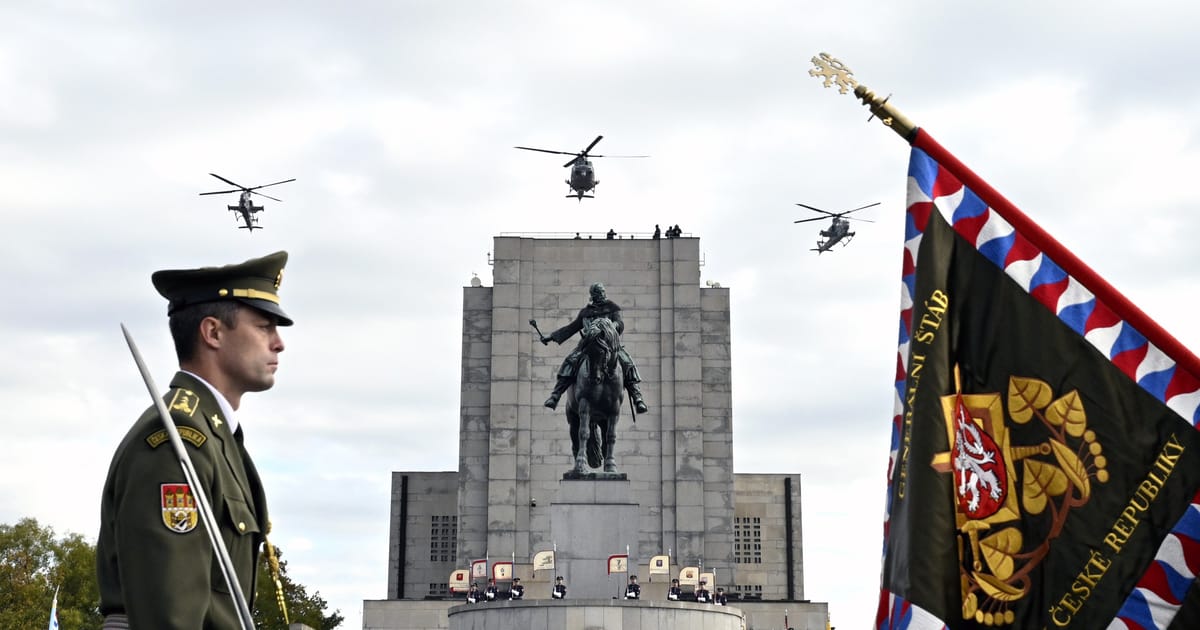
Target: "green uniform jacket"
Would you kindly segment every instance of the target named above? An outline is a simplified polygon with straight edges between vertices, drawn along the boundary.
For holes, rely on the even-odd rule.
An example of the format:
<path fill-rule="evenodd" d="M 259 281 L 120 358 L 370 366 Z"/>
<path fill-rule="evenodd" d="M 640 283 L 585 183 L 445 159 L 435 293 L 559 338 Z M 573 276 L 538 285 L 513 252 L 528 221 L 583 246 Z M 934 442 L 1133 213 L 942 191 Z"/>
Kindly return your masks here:
<path fill-rule="evenodd" d="M 97 543 L 97 569 L 102 614 L 125 613 L 133 630 L 204 629 L 240 629 L 239 618 L 180 465 L 153 405 L 137 420 L 114 454 L 102 495 L 100 532 Z M 248 603 L 253 601 L 258 556 L 267 528 L 267 507 L 258 472 L 222 415 L 217 401 L 207 386 L 190 375 L 177 372 L 164 398 L 208 499 Z"/>

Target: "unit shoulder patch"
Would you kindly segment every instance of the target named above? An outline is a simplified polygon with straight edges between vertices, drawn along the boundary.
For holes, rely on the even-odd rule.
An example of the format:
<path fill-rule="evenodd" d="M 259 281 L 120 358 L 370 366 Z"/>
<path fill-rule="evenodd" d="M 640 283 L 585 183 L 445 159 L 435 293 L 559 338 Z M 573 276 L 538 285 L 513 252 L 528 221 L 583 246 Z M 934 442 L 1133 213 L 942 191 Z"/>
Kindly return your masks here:
<path fill-rule="evenodd" d="M 173 532 L 183 534 L 194 530 L 198 524 L 199 516 L 190 486 L 185 483 L 163 483 L 161 487 L 161 499 L 162 521 L 165 527 Z"/>
<path fill-rule="evenodd" d="M 198 448 L 204 444 L 208 437 L 201 431 L 192 427 L 181 426 L 177 427 L 181 440 L 189 443 Z M 146 442 L 151 448 L 155 448 L 169 441 L 169 437 L 166 429 L 162 429 L 146 437 Z"/>

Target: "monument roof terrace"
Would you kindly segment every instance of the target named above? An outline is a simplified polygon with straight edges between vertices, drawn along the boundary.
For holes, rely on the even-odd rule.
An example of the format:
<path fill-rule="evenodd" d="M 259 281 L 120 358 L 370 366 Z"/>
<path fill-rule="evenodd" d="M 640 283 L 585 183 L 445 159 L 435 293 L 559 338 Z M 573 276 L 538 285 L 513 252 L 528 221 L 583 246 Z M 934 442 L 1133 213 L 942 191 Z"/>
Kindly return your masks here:
<path fill-rule="evenodd" d="M 512 237 L 546 239 L 575 239 L 578 235 L 578 239 L 607 240 L 607 232 L 501 232 L 500 237 Z M 614 239 L 643 239 L 650 240 L 653 236 L 652 232 L 617 232 Z M 683 232 L 679 238 L 694 238 L 691 233 Z M 666 239 L 665 234 L 661 239 Z"/>

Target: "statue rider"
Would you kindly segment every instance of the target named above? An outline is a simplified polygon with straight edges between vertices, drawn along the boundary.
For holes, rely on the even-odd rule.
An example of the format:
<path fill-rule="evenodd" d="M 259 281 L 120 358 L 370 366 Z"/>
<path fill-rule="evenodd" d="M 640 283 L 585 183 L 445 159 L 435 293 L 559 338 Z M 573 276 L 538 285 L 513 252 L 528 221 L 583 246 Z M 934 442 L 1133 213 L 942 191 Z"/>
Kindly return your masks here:
<path fill-rule="evenodd" d="M 544 345 L 552 340 L 560 344 L 581 331 L 589 320 L 602 317 L 612 321 L 619 334 L 623 333 L 624 325 L 620 313 L 621 307 L 612 301 L 607 299 L 604 285 L 597 281 L 589 289 L 590 301 L 571 323 L 540 339 Z M 565 359 L 557 375 L 557 382 L 551 394 L 544 404 L 547 408 L 555 409 L 561 396 L 571 385 L 584 354 L 583 349 L 583 339 Z M 618 351 L 617 355 L 623 371 L 624 382 L 637 413 L 646 413 L 648 409 L 644 401 L 638 385 L 641 379 L 637 369 L 623 345 Z"/>

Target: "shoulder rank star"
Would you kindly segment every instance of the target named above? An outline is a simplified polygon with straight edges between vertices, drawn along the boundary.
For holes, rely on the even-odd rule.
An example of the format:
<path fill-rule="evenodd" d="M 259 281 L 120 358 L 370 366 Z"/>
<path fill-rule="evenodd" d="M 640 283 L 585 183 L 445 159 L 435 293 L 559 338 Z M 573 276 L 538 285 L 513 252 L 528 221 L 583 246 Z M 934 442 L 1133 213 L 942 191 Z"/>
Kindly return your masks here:
<path fill-rule="evenodd" d="M 214 413 L 211 417 L 211 421 L 215 428 L 219 428 L 223 422 L 220 418 L 218 414 Z"/>

